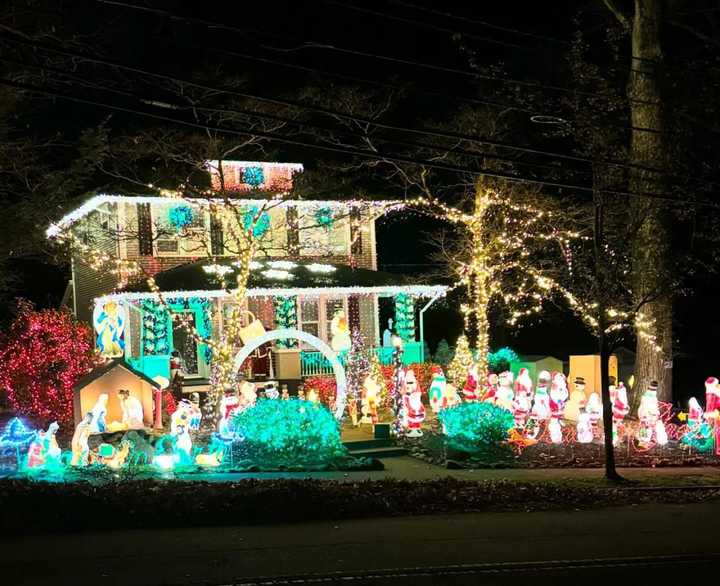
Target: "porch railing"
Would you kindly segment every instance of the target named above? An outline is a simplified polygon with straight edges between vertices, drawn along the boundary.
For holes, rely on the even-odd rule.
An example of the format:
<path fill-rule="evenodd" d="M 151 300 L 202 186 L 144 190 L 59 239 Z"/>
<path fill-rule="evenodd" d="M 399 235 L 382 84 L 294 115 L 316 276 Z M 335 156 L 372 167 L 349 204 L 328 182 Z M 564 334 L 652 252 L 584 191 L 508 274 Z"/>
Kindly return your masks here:
<path fill-rule="evenodd" d="M 320 375 L 328 375 L 333 373 L 332 367 L 330 363 L 323 354 L 317 351 L 307 351 L 303 350 L 301 353 L 301 377 L 310 377 Z M 412 342 L 404 344 L 403 361 L 405 365 L 424 361 L 423 350 L 423 345 L 419 342 Z M 386 365 L 392 364 L 393 347 L 377 347 L 368 351 L 368 358 L 373 352 L 377 356 L 381 364 Z M 338 354 L 338 359 L 343 366 L 346 366 L 347 352 L 343 351 Z"/>

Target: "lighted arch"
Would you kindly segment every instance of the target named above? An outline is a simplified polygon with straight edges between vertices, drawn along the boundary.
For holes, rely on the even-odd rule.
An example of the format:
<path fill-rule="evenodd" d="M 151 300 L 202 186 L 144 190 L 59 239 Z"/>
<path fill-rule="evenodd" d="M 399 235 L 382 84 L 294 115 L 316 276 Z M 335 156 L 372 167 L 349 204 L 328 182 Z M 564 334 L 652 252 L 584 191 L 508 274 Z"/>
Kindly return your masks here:
<path fill-rule="evenodd" d="M 335 376 L 337 388 L 335 416 L 339 420 L 342 416 L 345 409 L 347 380 L 344 367 L 337 358 L 337 354 L 321 339 L 301 330 L 290 328 L 285 328 L 269 331 L 253 339 L 236 354 L 233 367 L 234 373 L 238 371 L 246 359 L 260 346 L 271 341 L 283 339 L 297 339 L 306 343 L 318 350 L 331 364 Z"/>

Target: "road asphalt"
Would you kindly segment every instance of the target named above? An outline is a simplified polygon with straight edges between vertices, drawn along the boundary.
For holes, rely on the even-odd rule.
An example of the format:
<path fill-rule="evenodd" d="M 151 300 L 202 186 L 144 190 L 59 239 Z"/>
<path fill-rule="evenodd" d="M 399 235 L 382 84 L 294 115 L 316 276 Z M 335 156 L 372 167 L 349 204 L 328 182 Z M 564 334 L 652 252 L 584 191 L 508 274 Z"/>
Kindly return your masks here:
<path fill-rule="evenodd" d="M 689 505 L 653 505 L 558 512 L 467 513 L 458 515 L 403 517 L 285 525 L 121 531 L 5 538 L 0 539 L 0 572 L 2 583 L 13 586 L 59 584 L 78 586 L 228 584 L 395 584 L 516 584 L 519 580 L 542 584 L 586 584 L 598 581 L 655 585 L 697 578 L 720 563 L 720 547 L 715 520 L 720 512 L 720 501 Z"/>

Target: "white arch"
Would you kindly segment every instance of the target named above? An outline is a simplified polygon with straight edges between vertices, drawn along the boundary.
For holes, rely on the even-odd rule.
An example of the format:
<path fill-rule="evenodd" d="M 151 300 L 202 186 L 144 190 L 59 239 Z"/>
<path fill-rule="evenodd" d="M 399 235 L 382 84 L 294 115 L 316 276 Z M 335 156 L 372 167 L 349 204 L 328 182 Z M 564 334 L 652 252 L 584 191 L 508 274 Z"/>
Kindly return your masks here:
<path fill-rule="evenodd" d="M 317 349 L 331 363 L 337 384 L 335 419 L 341 419 L 345 408 L 347 380 L 344 368 L 337 358 L 337 354 L 321 339 L 301 330 L 290 328 L 283 328 L 269 331 L 253 339 L 236 354 L 233 367 L 234 372 L 238 372 L 243 363 L 250 355 L 254 351 L 267 342 L 282 339 L 297 339 L 304 342 Z"/>

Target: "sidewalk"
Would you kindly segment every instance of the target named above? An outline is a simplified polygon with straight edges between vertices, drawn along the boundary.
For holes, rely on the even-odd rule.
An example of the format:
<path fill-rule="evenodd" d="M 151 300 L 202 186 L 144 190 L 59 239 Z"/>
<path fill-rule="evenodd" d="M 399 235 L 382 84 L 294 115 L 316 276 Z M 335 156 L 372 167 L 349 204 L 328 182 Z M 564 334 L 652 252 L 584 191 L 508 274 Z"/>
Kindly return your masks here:
<path fill-rule="evenodd" d="M 333 471 L 321 472 L 243 473 L 229 473 L 215 472 L 210 474 L 178 475 L 177 478 L 185 480 L 200 480 L 212 482 L 233 482 L 248 478 L 259 479 L 294 478 L 310 478 L 349 482 L 388 479 L 420 481 L 451 477 L 462 480 L 555 481 L 565 481 L 582 483 L 603 481 L 603 469 L 577 468 L 547 469 L 543 468 L 531 469 L 500 469 L 452 470 L 425 462 L 409 456 L 382 459 L 385 470 L 373 471 L 337 472 Z M 630 480 L 641 481 L 645 484 L 670 484 L 675 485 L 714 484 L 720 485 L 720 467 L 667 467 L 663 468 L 623 468 L 619 470 L 622 475 Z"/>

